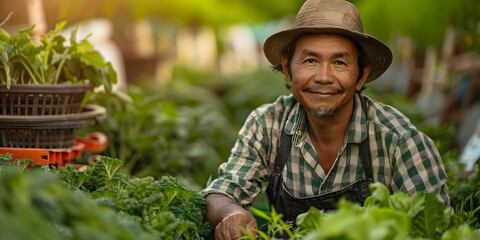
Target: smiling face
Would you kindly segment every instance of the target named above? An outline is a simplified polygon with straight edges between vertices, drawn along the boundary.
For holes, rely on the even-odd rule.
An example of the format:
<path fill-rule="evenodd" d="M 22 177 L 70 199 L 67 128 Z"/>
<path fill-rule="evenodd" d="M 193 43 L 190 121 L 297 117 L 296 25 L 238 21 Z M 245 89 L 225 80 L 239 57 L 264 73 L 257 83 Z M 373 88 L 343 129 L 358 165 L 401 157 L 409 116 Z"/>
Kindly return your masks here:
<path fill-rule="evenodd" d="M 283 71 L 293 94 L 297 101 L 303 105 L 308 112 L 318 117 L 330 117 L 339 113 L 350 114 L 353 108 L 353 101 L 355 92 L 361 90 L 368 75 L 368 69 L 366 69 L 361 79 L 359 79 L 359 69 L 357 55 L 357 48 L 354 41 L 341 35 L 329 34 L 311 34 L 302 36 L 297 39 L 294 53 L 290 62 L 283 56 L 282 61 Z"/>

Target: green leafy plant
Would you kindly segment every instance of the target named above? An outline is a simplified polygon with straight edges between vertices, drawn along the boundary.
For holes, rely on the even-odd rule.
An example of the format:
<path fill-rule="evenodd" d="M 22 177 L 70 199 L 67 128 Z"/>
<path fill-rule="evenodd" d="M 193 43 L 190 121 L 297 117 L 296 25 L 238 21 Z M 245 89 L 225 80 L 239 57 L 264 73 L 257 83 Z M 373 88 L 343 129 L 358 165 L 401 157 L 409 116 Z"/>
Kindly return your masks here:
<path fill-rule="evenodd" d="M 112 93 L 97 93 L 88 99 L 92 103 L 104 106 L 109 113 L 109 117 L 100 121 L 94 126 L 82 129 L 85 133 L 99 131 L 105 133 L 109 140 L 109 146 L 102 155 L 120 159 L 124 163 L 120 171 L 139 177 L 149 176 L 158 177 L 164 175 L 177 176 L 197 184 L 198 188 L 204 186 L 210 175 L 216 174 L 218 165 L 227 158 L 233 143 L 233 129 L 226 118 L 222 113 L 221 105 L 207 92 L 198 87 L 181 85 L 176 86 L 135 85 L 131 84 L 126 92 L 116 91 Z"/>
<path fill-rule="evenodd" d="M 377 197 L 381 194 L 372 194 L 372 197 L 368 198 L 365 203 L 365 208 L 374 207 L 385 207 L 397 211 L 405 212 L 410 220 L 409 232 L 410 236 L 427 238 L 438 239 L 445 230 L 454 225 L 452 221 L 453 212 L 451 208 L 446 208 L 436 197 L 433 193 L 419 192 L 410 197 L 407 193 L 401 192 L 396 192 L 391 196 L 388 189 L 382 184 L 378 182 L 370 185 L 371 192 L 383 192 L 382 196 L 389 196 L 387 197 Z"/>
<path fill-rule="evenodd" d="M 102 156 L 100 160 L 89 166 L 83 171 L 77 171 L 70 165 L 58 170 L 58 173 L 70 189 L 85 191 L 100 204 L 109 206 L 119 212 L 137 218 L 146 227 L 151 229 L 163 239 L 199 239 L 208 237 L 211 231 L 211 227 L 204 219 L 206 202 L 201 194 L 188 188 L 178 179 L 172 176 L 165 175 L 158 180 L 151 176 L 139 178 L 126 175 L 119 172 L 122 162 L 118 159 Z"/>
<path fill-rule="evenodd" d="M 0 183 L 4 186 L 0 191 L 1 198 L 0 203 L 0 214 L 4 209 L 8 214 L 0 216 L 0 222 L 5 224 L 0 227 L 0 239 L 37 239 L 21 232 L 2 231 L 11 228 L 6 219 L 16 219 L 21 226 L 25 220 L 26 227 L 34 232 L 38 231 L 43 238 L 54 239 L 188 239 L 207 239 L 211 232 L 211 225 L 204 220 L 206 202 L 201 194 L 188 188 L 177 178 L 170 176 L 163 176 L 159 181 L 150 176 L 142 178 L 133 177 L 117 172 L 121 165 L 120 160 L 103 156 L 96 162 L 83 168 L 80 172 L 72 165 L 57 169 L 46 166 L 42 167 L 32 166 L 31 161 L 25 160 L 17 160 L 12 163 L 10 154 L 0 154 Z M 19 166 L 30 166 L 29 171 Z M 35 223 L 43 218 L 42 224 Z"/>
<path fill-rule="evenodd" d="M 451 179 L 448 183 L 451 200 L 451 204 L 459 218 L 466 223 L 475 228 L 480 229 L 480 176 L 479 172 L 480 166 L 480 162 L 476 162 L 475 169 L 469 177 L 465 179 L 461 179 L 453 177 Z"/>
<path fill-rule="evenodd" d="M 123 239 L 127 240 L 140 239 L 158 239 L 153 232 L 144 227 L 141 223 L 133 217 L 97 203 L 84 191 L 73 191 L 67 187 L 56 172 L 43 167 L 33 167 L 28 160 L 17 160 L 10 164 L 11 154 L 0 154 L 0 163 L 2 167 L 0 173 L 0 183 L 2 187 L 0 191 L 0 238 L 16 240 L 27 239 L 72 239 Z M 20 168 L 17 166 L 29 166 L 28 171 L 24 168 Z"/>
<path fill-rule="evenodd" d="M 352 240 L 381 239 L 440 239 L 444 240 L 451 239 L 460 239 L 471 240 L 480 238 L 480 231 L 457 219 L 457 217 L 452 208 L 445 207 L 436 197 L 434 193 L 419 192 L 411 196 L 403 192 L 390 193 L 386 186 L 378 182 L 370 185 L 371 195 L 365 202 L 364 207 L 341 198 L 337 209 L 329 212 L 321 211 L 313 207 L 306 212 L 298 216 L 296 220 L 296 227 L 281 221 L 281 216 L 273 208 L 270 215 L 252 208 L 252 213 L 270 221 L 270 226 L 264 231 L 259 231 L 257 236 L 253 236 L 247 233 L 240 239 L 278 239 L 276 234 L 280 232 L 286 233 L 289 239 L 348 239 Z"/>
<path fill-rule="evenodd" d="M 117 80 L 117 75 L 111 63 L 104 60 L 101 55 L 86 38 L 82 40 L 78 41 L 76 36 L 77 30 L 72 32 L 69 41 L 59 33 L 66 25 L 65 21 L 58 23 L 54 29 L 43 35 L 39 39 L 35 39 L 32 35 L 33 26 L 10 34 L 2 27 L 8 19 L 8 17 L 0 26 L 0 83 L 6 85 L 8 89 L 13 84 L 32 84 L 36 85 L 45 84 L 90 84 L 96 87 L 102 86 L 107 90 L 111 90 L 112 86 Z"/>
<path fill-rule="evenodd" d="M 285 222 L 282 218 L 282 214 L 276 212 L 273 207 L 269 214 L 254 207 L 250 207 L 250 210 L 254 216 L 256 216 L 259 218 L 268 221 L 258 229 L 255 230 L 257 236 L 254 236 L 247 231 L 246 229 L 242 228 L 242 231 L 245 235 L 238 240 L 247 239 L 254 239 L 258 238 L 265 239 L 269 239 L 273 236 L 274 237 L 284 238 L 288 237 L 288 239 L 296 239 L 302 235 L 293 228 L 293 224 Z"/>

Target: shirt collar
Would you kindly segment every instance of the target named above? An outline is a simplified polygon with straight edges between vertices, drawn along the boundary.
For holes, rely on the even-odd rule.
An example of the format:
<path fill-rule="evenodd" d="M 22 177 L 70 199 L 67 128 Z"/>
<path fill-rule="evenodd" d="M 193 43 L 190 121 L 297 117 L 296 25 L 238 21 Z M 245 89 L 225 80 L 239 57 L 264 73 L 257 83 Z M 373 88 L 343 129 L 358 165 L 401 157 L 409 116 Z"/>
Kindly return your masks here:
<path fill-rule="evenodd" d="M 293 143 L 296 147 L 303 142 L 307 135 L 306 129 L 306 111 L 300 103 L 296 102 L 294 106 L 288 115 L 284 130 L 286 134 L 292 135 Z M 347 129 L 346 143 L 360 143 L 366 139 L 367 135 L 367 118 L 364 114 L 361 105 L 360 94 L 356 94 L 354 98 L 354 108 L 348 130 Z M 366 97 L 364 101 L 367 101 Z"/>
<path fill-rule="evenodd" d="M 363 97 L 366 103 L 367 107 L 367 114 L 368 116 L 368 101 L 366 97 L 359 94 L 355 94 L 355 101 L 354 108 L 352 116 L 347 134 L 347 143 L 360 143 L 364 141 L 367 137 L 367 117 L 363 112 L 361 104 L 361 97 Z"/>

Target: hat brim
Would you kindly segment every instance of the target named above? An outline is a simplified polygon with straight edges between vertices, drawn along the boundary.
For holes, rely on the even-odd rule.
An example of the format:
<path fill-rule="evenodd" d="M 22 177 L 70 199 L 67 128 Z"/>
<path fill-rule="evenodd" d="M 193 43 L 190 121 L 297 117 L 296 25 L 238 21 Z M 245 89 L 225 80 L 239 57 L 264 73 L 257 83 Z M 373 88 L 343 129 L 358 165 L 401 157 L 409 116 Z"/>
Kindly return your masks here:
<path fill-rule="evenodd" d="M 370 73 L 366 81 L 369 82 L 379 78 L 390 66 L 393 59 L 393 55 L 389 47 L 381 41 L 374 37 L 367 34 L 352 32 L 352 31 L 340 28 L 296 28 L 278 32 L 266 39 L 263 49 L 266 57 L 273 66 L 276 66 L 280 63 L 282 52 L 286 46 L 301 35 L 312 33 L 326 33 L 343 35 L 350 38 L 358 43 L 364 50 L 366 57 L 366 62 L 371 68 Z"/>

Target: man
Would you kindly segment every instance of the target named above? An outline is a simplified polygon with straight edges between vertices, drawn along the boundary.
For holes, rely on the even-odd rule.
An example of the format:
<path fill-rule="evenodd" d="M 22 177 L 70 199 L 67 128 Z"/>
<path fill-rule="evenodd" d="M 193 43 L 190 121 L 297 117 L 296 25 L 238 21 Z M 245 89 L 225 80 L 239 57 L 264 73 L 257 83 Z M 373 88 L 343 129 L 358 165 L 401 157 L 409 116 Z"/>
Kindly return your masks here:
<path fill-rule="evenodd" d="M 215 239 L 234 239 L 243 235 L 240 226 L 252 233 L 258 227 L 255 219 L 250 212 L 243 207 L 253 202 L 262 189 L 262 182 L 268 181 L 267 196 L 274 208 L 284 215 L 285 220 L 292 221 L 311 206 L 326 210 L 333 209 L 342 195 L 352 201 L 362 203 L 369 194 L 368 183 L 375 181 L 383 183 L 392 191 L 403 191 L 412 194 L 418 191 L 435 192 L 440 200 L 449 206 L 448 191 L 446 185 L 446 175 L 442 161 L 432 140 L 415 128 L 406 117 L 394 108 L 374 101 L 359 94 L 365 83 L 375 80 L 387 70 L 392 60 L 391 50 L 379 40 L 364 33 L 360 17 L 354 5 L 342 0 L 307 0 L 298 13 L 293 28 L 273 34 L 264 42 L 264 53 L 274 68 L 283 71 L 292 95 L 279 97 L 275 102 L 259 107 L 250 114 L 240 132 L 228 162 L 222 164 L 219 168 L 219 177 L 211 182 L 203 192 L 208 202 L 206 218 L 215 229 Z"/>

